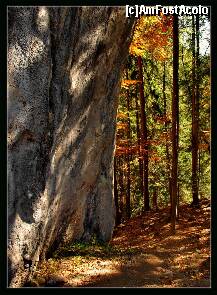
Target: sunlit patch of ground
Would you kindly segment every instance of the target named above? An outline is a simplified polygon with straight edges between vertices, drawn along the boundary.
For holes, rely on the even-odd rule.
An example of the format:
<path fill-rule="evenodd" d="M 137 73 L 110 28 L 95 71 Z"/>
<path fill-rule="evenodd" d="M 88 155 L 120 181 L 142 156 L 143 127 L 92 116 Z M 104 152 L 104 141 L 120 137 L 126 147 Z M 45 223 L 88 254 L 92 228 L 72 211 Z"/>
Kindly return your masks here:
<path fill-rule="evenodd" d="M 59 251 L 55 258 L 50 259 L 42 264 L 35 273 L 32 279 L 37 286 L 89 287 L 130 287 L 153 288 L 196 287 L 210 287 L 210 209 L 208 200 L 204 200 L 199 209 L 191 208 L 187 205 L 183 205 L 180 209 L 180 217 L 177 226 L 176 235 L 170 235 L 169 208 L 162 209 L 157 212 L 152 211 L 140 216 L 133 218 L 125 224 L 121 224 L 115 231 L 112 241 L 107 245 L 73 246 Z"/>

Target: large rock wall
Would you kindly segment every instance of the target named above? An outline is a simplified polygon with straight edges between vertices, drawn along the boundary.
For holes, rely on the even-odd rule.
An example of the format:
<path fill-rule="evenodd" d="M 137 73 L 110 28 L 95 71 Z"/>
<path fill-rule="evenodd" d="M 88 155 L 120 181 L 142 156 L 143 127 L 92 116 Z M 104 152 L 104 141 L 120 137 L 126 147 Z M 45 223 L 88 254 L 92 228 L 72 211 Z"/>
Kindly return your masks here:
<path fill-rule="evenodd" d="M 117 103 L 118 83 L 122 67 L 126 57 L 134 21 L 126 18 L 124 8 L 99 7 L 101 8 L 86 7 L 74 8 L 18 7 L 9 9 L 8 87 L 8 171 L 9 193 L 8 199 L 9 237 L 8 245 L 9 265 L 9 279 L 11 287 L 20 286 L 28 277 L 29 269 L 25 267 L 28 263 L 32 264 L 63 243 L 81 239 L 88 240 L 94 235 L 98 240 L 107 241 L 111 238 L 115 219 L 113 195 L 113 157 Z"/>

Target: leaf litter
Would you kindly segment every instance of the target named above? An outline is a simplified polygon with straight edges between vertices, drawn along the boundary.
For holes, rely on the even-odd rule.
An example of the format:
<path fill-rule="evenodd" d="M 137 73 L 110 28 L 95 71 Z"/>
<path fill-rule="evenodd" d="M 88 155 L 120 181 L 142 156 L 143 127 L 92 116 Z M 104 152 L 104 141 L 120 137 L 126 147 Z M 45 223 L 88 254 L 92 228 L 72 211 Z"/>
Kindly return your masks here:
<path fill-rule="evenodd" d="M 169 211 L 169 207 L 155 211 L 146 212 L 120 225 L 115 229 L 112 240 L 107 244 L 98 244 L 95 240 L 88 244 L 76 243 L 61 248 L 53 254 L 53 257 L 41 263 L 33 274 L 28 286 L 41 287 L 51 286 L 60 287 L 130 287 L 155 288 L 198 287 L 210 287 L 210 210 L 206 209 L 211 207 L 208 199 L 204 199 L 196 210 L 188 205 L 184 205 L 180 206 L 179 219 L 177 223 L 175 235 L 170 235 Z"/>

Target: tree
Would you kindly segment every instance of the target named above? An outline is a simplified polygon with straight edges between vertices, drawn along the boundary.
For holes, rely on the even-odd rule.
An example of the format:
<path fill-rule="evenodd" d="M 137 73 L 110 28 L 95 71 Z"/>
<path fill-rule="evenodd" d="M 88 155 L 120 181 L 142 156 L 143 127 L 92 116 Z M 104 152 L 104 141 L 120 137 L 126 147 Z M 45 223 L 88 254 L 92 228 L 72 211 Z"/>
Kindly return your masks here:
<path fill-rule="evenodd" d="M 114 197 L 116 212 L 115 224 L 116 226 L 120 224 L 121 220 L 121 215 L 119 203 L 118 191 L 117 174 L 117 159 L 118 158 L 114 157 Z"/>
<path fill-rule="evenodd" d="M 128 151 L 126 156 L 127 160 L 127 188 L 126 209 L 126 213 L 127 219 L 130 219 L 131 215 L 131 189 L 130 191 L 131 185 L 131 178 L 130 160 L 130 156 L 129 151 L 131 143 L 131 133 L 130 114 L 130 95 L 129 90 L 128 88 L 126 96 L 127 102 L 127 121 L 128 125 L 127 132 L 127 151 Z M 128 68 L 126 71 L 126 77 L 128 80 Z"/>
<path fill-rule="evenodd" d="M 163 95 L 163 101 L 164 119 L 164 124 L 166 136 L 165 149 L 166 147 L 166 159 L 167 159 L 166 163 L 168 179 L 168 189 L 170 198 L 170 202 L 172 203 L 171 190 L 171 169 L 170 160 L 169 145 L 168 126 L 169 121 L 167 118 L 167 107 L 166 88 L 166 64 L 164 60 L 163 67 L 163 83 L 162 87 Z"/>
<path fill-rule="evenodd" d="M 136 119 L 136 130 L 137 140 L 138 150 L 139 174 L 139 185 L 141 192 L 142 198 L 144 201 L 144 187 L 143 178 L 144 180 L 143 173 L 143 163 L 142 159 L 141 142 L 141 133 L 140 122 L 140 118 L 139 113 L 140 115 L 138 100 L 137 94 L 135 97 Z"/>
<path fill-rule="evenodd" d="M 130 189 L 131 201 L 131 212 L 133 217 L 142 211 L 144 201 L 143 190 L 143 183 L 139 181 L 144 178 L 142 165 L 143 157 L 141 146 L 141 106 L 139 101 L 141 81 L 138 69 L 138 56 L 142 57 L 142 68 L 143 88 L 145 99 L 146 122 L 148 133 L 148 178 L 150 201 L 150 206 L 155 207 L 155 199 L 160 208 L 172 203 L 171 192 L 172 156 L 172 125 L 172 114 L 170 108 L 172 104 L 173 82 L 172 39 L 170 23 L 171 18 L 153 17 L 142 17 L 138 20 L 130 49 L 130 57 L 127 64 L 129 77 L 123 77 L 121 90 L 117 123 L 118 128 L 116 146 L 116 154 L 122 161 L 118 169 L 119 180 L 123 179 L 123 187 L 120 180 L 118 187 L 120 201 L 122 192 L 125 200 L 127 196 L 127 183 L 128 175 L 127 171 L 128 159 L 130 155 L 131 181 Z M 175 117 L 176 123 L 177 159 L 177 185 L 176 220 L 178 220 L 178 213 L 179 204 L 192 202 L 191 164 L 192 146 L 191 142 L 192 122 L 191 104 L 192 98 L 192 17 L 182 15 L 179 19 L 179 29 L 180 65 L 178 69 L 179 98 L 178 105 L 178 111 Z M 196 64 L 197 60 L 195 55 L 195 95 L 200 92 L 200 103 L 201 107 L 197 114 L 199 124 L 198 137 L 198 149 L 199 153 L 198 178 L 200 182 L 199 192 L 201 197 L 209 195 L 209 137 L 210 133 L 209 118 L 210 81 L 209 72 L 209 54 L 198 54 L 199 58 L 197 67 Z M 199 38 L 208 24 L 204 21 L 204 17 L 200 17 L 200 34 L 196 34 L 198 37 L 197 46 L 199 49 Z M 127 106 L 127 101 L 131 102 L 130 112 Z M 124 177 L 120 177 L 123 169 Z M 166 20 L 167 26 L 163 25 Z M 130 127 L 128 123 L 130 118 Z"/>
<path fill-rule="evenodd" d="M 199 67 L 199 16 L 196 16 L 196 26 L 195 23 L 195 18 L 193 14 L 192 19 L 192 196 L 193 200 L 192 204 L 197 206 L 199 202 L 198 191 L 198 147 L 199 141 L 198 143 L 199 137 L 198 139 L 199 133 L 199 81 L 198 77 Z"/>
<path fill-rule="evenodd" d="M 172 169 L 171 192 L 172 196 L 171 201 L 171 231 L 173 235 L 175 232 L 176 213 L 177 207 L 177 196 L 178 192 L 177 181 L 178 157 L 178 121 L 179 111 L 178 112 L 179 105 L 178 103 L 179 99 L 179 88 L 178 81 L 179 59 L 179 39 L 178 20 L 178 16 L 174 13 L 173 20 L 173 87 L 172 110 Z"/>
<path fill-rule="evenodd" d="M 9 226 L 8 231 L 9 281 L 10 287 L 21 286 L 28 277 L 29 271 L 25 267 L 27 257 L 30 264 L 34 265 L 37 260 L 42 259 L 61 244 L 78 239 L 88 240 L 95 235 L 98 240 L 106 241 L 110 239 L 115 222 L 115 210 L 113 200 L 113 173 L 112 160 L 114 147 L 115 121 L 117 106 L 118 81 L 127 55 L 134 19 L 125 17 L 125 8 L 109 7 L 96 8 L 92 7 L 9 7 L 8 52 L 8 80 L 9 86 L 8 109 L 8 218 Z"/>
<path fill-rule="evenodd" d="M 142 60 L 141 56 L 138 56 L 138 66 L 139 72 L 140 88 L 140 103 L 141 123 L 141 142 L 143 154 L 143 173 L 144 193 L 144 211 L 148 211 L 150 209 L 149 202 L 149 198 L 148 177 L 148 153 L 147 128 L 147 124 L 145 106 L 144 88 L 143 79 L 143 71 Z"/>
<path fill-rule="evenodd" d="M 140 82 L 139 90 L 140 96 L 140 116 L 141 118 L 140 123 L 141 127 L 140 133 L 142 150 L 143 154 L 143 179 L 144 199 L 144 210 L 150 210 L 149 189 L 150 185 L 149 178 L 149 157 L 151 152 L 149 143 L 151 139 L 148 139 L 148 130 L 151 130 L 148 127 L 148 120 L 150 120 L 150 113 L 148 118 L 147 115 L 147 107 L 146 105 L 151 95 L 153 98 L 153 105 L 159 107 L 157 100 L 156 92 L 153 88 L 153 85 L 150 84 L 150 75 L 147 70 L 148 65 L 147 64 L 147 56 L 149 53 L 152 57 L 152 59 L 163 61 L 169 57 L 167 48 L 170 43 L 171 28 L 170 30 L 172 20 L 171 16 L 160 16 L 146 17 L 142 16 L 138 21 L 134 32 L 133 39 L 130 46 L 130 53 L 137 57 L 138 71 L 139 73 L 138 78 Z M 145 86 L 143 80 L 143 68 L 147 76 Z M 144 87 L 147 91 L 147 96 L 145 100 L 144 93 Z M 143 67 L 143 61 L 146 64 Z M 152 158 L 155 159 L 156 157 Z"/>

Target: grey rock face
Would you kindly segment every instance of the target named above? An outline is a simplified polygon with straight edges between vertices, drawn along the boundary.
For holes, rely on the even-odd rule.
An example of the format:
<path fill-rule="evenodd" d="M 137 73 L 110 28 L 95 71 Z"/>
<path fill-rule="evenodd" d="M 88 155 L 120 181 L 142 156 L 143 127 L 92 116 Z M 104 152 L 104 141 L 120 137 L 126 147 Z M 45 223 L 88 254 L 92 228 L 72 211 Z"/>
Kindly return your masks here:
<path fill-rule="evenodd" d="M 112 160 L 113 156 L 117 105 L 118 83 L 130 40 L 134 21 L 126 18 L 124 8 L 103 7 L 99 8 L 88 7 L 76 8 L 17 7 L 9 8 L 8 53 L 8 219 L 8 231 L 9 283 L 12 288 L 23 284 L 37 261 L 61 244 L 81 239 L 89 240 L 94 234 L 98 240 L 107 241 L 111 238 L 115 220 L 114 216 Z"/>

